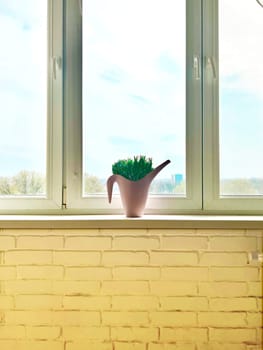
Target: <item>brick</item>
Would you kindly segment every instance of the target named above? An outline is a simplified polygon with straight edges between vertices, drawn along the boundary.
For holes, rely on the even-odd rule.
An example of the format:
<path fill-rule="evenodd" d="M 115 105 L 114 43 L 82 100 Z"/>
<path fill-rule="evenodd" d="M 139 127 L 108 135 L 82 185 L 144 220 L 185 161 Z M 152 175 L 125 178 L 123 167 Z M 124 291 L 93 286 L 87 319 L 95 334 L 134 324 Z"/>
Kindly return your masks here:
<path fill-rule="evenodd" d="M 3 229 L 2 232 L 3 235 L 21 236 L 28 235 L 32 236 L 35 235 L 50 235 L 51 230 L 49 229 L 37 229 L 35 228 L 31 229 L 25 228 L 27 229 L 18 228 L 16 229 L 10 228 L 6 229 Z"/>
<path fill-rule="evenodd" d="M 197 318 L 196 313 L 192 312 L 167 312 L 163 311 L 161 312 L 151 312 L 149 313 L 150 319 L 152 324 L 156 326 L 167 326 L 174 327 L 172 326 L 180 327 L 187 326 L 192 327 L 197 325 Z"/>
<path fill-rule="evenodd" d="M 144 236 L 148 234 L 149 233 L 147 229 L 101 229 L 100 232 L 101 235 L 118 236 L 123 235 L 127 236 L 131 235 L 138 236 Z M 152 233 L 152 230 L 151 231 Z"/>
<path fill-rule="evenodd" d="M 211 266 L 243 266 L 247 264 L 247 253 L 232 253 L 234 252 L 228 253 L 213 253 L 209 252 L 201 255 L 200 260 L 200 265 Z"/>
<path fill-rule="evenodd" d="M 176 311 L 174 310 L 187 311 L 200 311 L 207 310 L 208 308 L 208 299 L 204 297 L 161 297 L 160 299 L 161 309 L 165 310 Z"/>
<path fill-rule="evenodd" d="M 221 343 L 208 342 L 210 343 L 198 344 L 197 345 L 197 349 L 195 350 L 248 350 L 245 344 L 235 344 L 231 343 L 231 344 L 225 342 Z M 257 350 L 255 349 L 249 349 L 252 350 Z M 261 349 L 256 349 L 259 350 L 263 350 Z"/>
<path fill-rule="evenodd" d="M 0 338 L 1 340 L 6 339 L 22 339 L 26 337 L 25 328 L 22 326 L 12 326 L 6 325 L 2 326 L 1 324 L 0 329 Z"/>
<path fill-rule="evenodd" d="M 97 340 L 105 341 L 110 339 L 110 331 L 109 327 L 93 327 L 73 326 L 67 326 L 63 327 L 63 332 L 62 336 L 66 341 L 70 340 L 74 340 L 85 339 L 90 341 Z"/>
<path fill-rule="evenodd" d="M 10 249 L 14 249 L 15 247 L 15 238 L 10 236 L 0 236 L 0 251 L 2 251 Z"/>
<path fill-rule="evenodd" d="M 112 271 L 113 275 L 113 279 L 120 280 L 155 280 L 160 279 L 160 269 L 157 267 L 114 267 Z"/>
<path fill-rule="evenodd" d="M 150 229 L 149 232 L 152 235 L 158 235 L 162 236 L 171 235 L 176 236 L 174 235 L 185 236 L 187 235 L 194 236 L 196 235 L 196 229 Z"/>
<path fill-rule="evenodd" d="M 15 297 L 15 304 L 17 309 L 21 309 L 25 310 L 36 309 L 41 310 L 58 309 L 62 307 L 62 298 L 61 296 L 49 295 L 19 295 Z"/>
<path fill-rule="evenodd" d="M 40 249 L 49 250 L 62 249 L 63 247 L 64 242 L 63 241 L 63 237 L 53 236 L 19 236 L 21 237 L 17 237 L 17 248 L 22 249 Z"/>
<path fill-rule="evenodd" d="M 229 237 L 229 236 L 233 237 L 237 236 L 236 237 L 244 236 L 246 231 L 245 229 L 197 229 L 196 232 L 197 235 L 204 235 L 210 237 L 216 236 L 221 237 Z"/>
<path fill-rule="evenodd" d="M 112 278 L 111 270 L 110 268 L 100 267 L 67 267 L 65 271 L 65 279 L 68 280 L 111 280 Z"/>
<path fill-rule="evenodd" d="M 149 293 L 149 289 L 148 282 L 142 281 L 104 281 L 106 282 L 102 282 L 102 294 L 111 295 L 144 295 Z"/>
<path fill-rule="evenodd" d="M 0 266 L 0 280 L 11 280 L 16 279 L 16 268 L 14 267 L 4 266 Z"/>
<path fill-rule="evenodd" d="M 5 254 L 5 264 L 9 265 L 30 264 L 36 264 L 34 265 L 41 264 L 51 264 L 52 262 L 52 252 L 50 251 L 36 251 L 30 250 L 22 251 L 16 250 L 18 251 L 7 251 Z"/>
<path fill-rule="evenodd" d="M 257 311 L 262 312 L 263 312 L 263 299 L 262 298 L 263 296 L 259 297 L 261 298 L 257 298 Z"/>
<path fill-rule="evenodd" d="M 195 345 L 196 344 L 185 344 L 187 343 L 179 344 L 174 344 L 150 343 L 148 349 L 146 350 L 196 350 Z"/>
<path fill-rule="evenodd" d="M 18 342 L 15 340 L 1 340 L 0 338 L 0 349 L 9 350 L 17 350 L 18 348 Z"/>
<path fill-rule="evenodd" d="M 165 342 L 190 342 L 190 343 L 194 341 L 196 343 L 204 343 L 208 341 L 208 332 L 206 328 L 161 328 L 160 333 L 160 341 Z"/>
<path fill-rule="evenodd" d="M 152 281 L 151 283 L 150 281 L 150 286 L 151 294 L 155 295 L 168 296 L 192 296 L 197 295 L 197 283 L 193 282 L 183 282 L 163 281 Z"/>
<path fill-rule="evenodd" d="M 208 268 L 204 267 L 163 267 L 165 268 L 161 268 L 161 279 L 166 280 L 191 281 L 204 281 L 208 280 Z"/>
<path fill-rule="evenodd" d="M 17 278 L 20 279 L 35 279 L 54 280 L 58 280 L 63 279 L 64 269 L 62 266 L 57 266 L 51 265 L 49 266 L 17 266 Z"/>
<path fill-rule="evenodd" d="M 102 256 L 102 264 L 107 265 L 114 265 L 112 266 L 121 265 L 136 265 L 136 266 L 148 264 L 148 259 L 149 261 L 148 254 L 145 252 L 137 252 L 139 251 L 133 252 L 128 252 L 112 251 L 110 252 L 104 252 Z"/>
<path fill-rule="evenodd" d="M 214 311 L 256 311 L 257 309 L 257 302 L 255 298 L 251 298 L 245 297 L 244 298 L 240 297 L 241 298 L 214 298 L 210 299 L 210 309 Z"/>
<path fill-rule="evenodd" d="M 146 350 L 146 344 L 138 343 L 134 343 L 119 342 L 115 342 L 114 345 L 114 350 Z"/>
<path fill-rule="evenodd" d="M 244 312 L 200 312 L 198 315 L 198 322 L 201 327 L 245 327 L 246 325 L 246 313 Z"/>
<path fill-rule="evenodd" d="M 167 266 L 178 266 L 176 265 L 189 266 L 196 265 L 198 262 L 198 257 L 197 253 L 193 252 L 179 252 L 175 251 L 171 252 L 171 251 L 167 252 L 169 251 L 162 252 L 164 251 L 160 251 L 158 252 L 151 252 L 150 255 L 150 263 L 154 265 Z"/>
<path fill-rule="evenodd" d="M 114 237 L 113 242 L 113 249 L 126 250 L 145 250 L 158 249 L 160 245 L 159 241 L 159 237 L 147 236 L 149 237 L 141 237 L 135 236 L 133 237 L 129 236 L 124 236 L 120 237 Z"/>
<path fill-rule="evenodd" d="M 257 249 L 257 241 L 256 237 L 221 237 L 217 236 L 219 237 L 211 237 L 210 240 L 210 249 L 220 251 L 218 250 L 225 251 L 245 251 L 247 252 L 252 251 Z"/>
<path fill-rule="evenodd" d="M 63 325 L 70 326 L 90 326 L 88 325 L 96 326 L 100 325 L 100 313 L 96 311 L 72 311 L 64 310 L 62 311 L 56 311 L 52 312 L 52 321 L 54 325 L 61 326 L 59 325 L 65 326 Z"/>
<path fill-rule="evenodd" d="M 10 311 L 5 311 L 5 323 L 8 325 L 50 325 L 52 322 L 52 312 L 50 311 L 32 311 L 8 310 Z"/>
<path fill-rule="evenodd" d="M 256 330 L 254 329 L 241 328 L 235 329 L 230 329 L 226 328 L 216 329 L 211 328 L 210 330 L 209 328 L 209 338 L 211 341 L 215 341 L 223 343 L 236 343 L 251 342 L 255 342 L 256 340 Z"/>
<path fill-rule="evenodd" d="M 111 249 L 111 237 L 105 237 L 97 236 L 91 237 L 92 236 L 87 237 L 75 236 L 73 237 L 66 237 L 65 244 L 65 248 L 69 250 L 98 250 Z"/>
<path fill-rule="evenodd" d="M 65 237 L 80 236 L 85 236 L 83 237 L 92 236 L 101 235 L 100 230 L 101 229 L 93 228 L 67 228 L 64 228 L 60 229 L 53 229 L 49 231 L 54 235 L 59 236 L 61 235 Z"/>
<path fill-rule="evenodd" d="M 102 322 L 104 325 L 115 326 L 113 325 L 128 326 L 144 326 L 149 324 L 149 321 L 147 312 L 126 312 L 106 311 L 102 313 Z"/>
<path fill-rule="evenodd" d="M 67 341 L 66 346 L 65 350 L 113 350 L 113 348 L 112 343 L 104 343 L 100 341 L 99 342 L 81 341 L 76 340 L 78 341 L 68 342 Z"/>
<path fill-rule="evenodd" d="M 119 310 L 155 310 L 159 308 L 159 302 L 157 297 L 149 296 L 113 296 L 112 299 L 112 309 Z"/>
<path fill-rule="evenodd" d="M 98 294 L 99 292 L 100 286 L 100 282 L 96 281 L 73 281 L 75 282 L 69 281 L 54 281 L 53 284 L 53 288 L 54 294 L 65 295 L 86 295 L 93 294 L 91 295 Z"/>
<path fill-rule="evenodd" d="M 49 340 L 53 339 L 54 340 L 59 338 L 61 334 L 61 328 L 57 326 L 26 326 L 26 335 L 28 339 L 45 340 Z"/>
<path fill-rule="evenodd" d="M 263 243 L 263 235 L 261 231 L 261 235 L 258 236 L 257 241 L 257 249 L 260 251 L 262 251 Z"/>
<path fill-rule="evenodd" d="M 259 345 L 261 346 L 259 350 L 262 350 L 263 341 L 262 326 L 259 328 L 257 328 L 257 340 L 255 344 L 255 345 L 259 346 Z M 258 350 L 257 348 L 256 350 Z"/>
<path fill-rule="evenodd" d="M 158 328 L 142 327 L 113 327 L 111 330 L 111 336 L 112 340 L 117 341 L 122 341 L 133 342 L 137 341 L 142 342 L 157 341 L 158 339 Z"/>
<path fill-rule="evenodd" d="M 259 296 L 257 297 L 263 296 L 263 287 L 261 282 L 249 282 L 248 285 L 248 296 Z"/>
<path fill-rule="evenodd" d="M 13 297 L 9 296 L 1 295 L 0 293 L 0 310 L 4 310 L 13 309 L 14 307 L 14 302 Z"/>
<path fill-rule="evenodd" d="M 208 239 L 205 237 L 181 236 L 175 235 L 177 236 L 164 236 L 161 241 L 161 248 L 179 250 L 191 250 L 195 251 L 207 249 L 208 243 Z"/>
<path fill-rule="evenodd" d="M 18 349 L 21 350 L 48 350 L 46 349 L 55 350 L 64 350 L 64 345 L 62 341 L 45 341 L 47 340 L 42 341 L 38 340 L 40 341 L 35 340 L 37 341 L 27 341 L 22 344 L 20 343 L 17 345 L 19 346 Z"/>
<path fill-rule="evenodd" d="M 256 327 L 261 328 L 262 326 L 262 313 L 260 312 L 248 312 L 247 315 L 247 321 L 248 327 Z"/>
<path fill-rule="evenodd" d="M 199 294 L 203 296 L 217 297 L 235 297 L 246 296 L 247 294 L 247 286 L 246 282 L 200 282 L 199 287 Z"/>
<path fill-rule="evenodd" d="M 14 295 L 23 294 L 50 294 L 52 291 L 52 281 L 46 280 L 19 280 L 17 281 L 6 281 L 5 284 L 5 290 L 6 294 Z"/>
<path fill-rule="evenodd" d="M 12 340 L 8 341 L 0 341 L 0 348 L 4 350 L 18 350 L 16 349 L 23 350 L 44 350 L 48 349 L 53 350 L 64 350 L 64 346 L 63 342 L 55 341 L 46 341 L 38 340 L 40 341 L 28 340 L 21 340 L 15 341 Z"/>
<path fill-rule="evenodd" d="M 258 269 L 255 267 L 213 267 L 211 268 L 210 269 L 210 279 L 214 281 L 232 281 L 230 282 L 239 281 L 254 281 L 258 280 Z"/>
<path fill-rule="evenodd" d="M 64 252 L 66 251 L 56 251 L 58 252 L 54 252 L 54 264 L 59 264 L 67 266 L 76 266 L 87 265 L 85 266 L 92 265 L 99 265 L 100 263 L 100 253 L 98 252 L 83 252 L 79 251 L 75 252 L 70 251 Z"/>
<path fill-rule="evenodd" d="M 245 233 L 247 236 L 251 236 L 262 237 L 262 232 L 263 234 L 262 230 L 258 229 L 247 229 L 245 232 Z"/>
<path fill-rule="evenodd" d="M 78 310 L 101 310 L 110 309 L 111 305 L 111 298 L 107 296 L 65 296 L 63 299 L 63 306 L 65 309 Z"/>

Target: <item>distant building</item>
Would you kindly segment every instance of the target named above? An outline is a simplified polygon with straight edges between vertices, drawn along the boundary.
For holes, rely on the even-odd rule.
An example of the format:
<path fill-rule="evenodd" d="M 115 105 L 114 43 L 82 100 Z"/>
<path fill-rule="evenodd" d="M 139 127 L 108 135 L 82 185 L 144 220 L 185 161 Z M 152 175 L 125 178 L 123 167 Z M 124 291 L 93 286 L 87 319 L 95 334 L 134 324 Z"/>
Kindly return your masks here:
<path fill-rule="evenodd" d="M 177 174 L 173 175 L 173 178 L 175 185 L 176 186 L 181 184 L 183 180 L 183 174 Z"/>

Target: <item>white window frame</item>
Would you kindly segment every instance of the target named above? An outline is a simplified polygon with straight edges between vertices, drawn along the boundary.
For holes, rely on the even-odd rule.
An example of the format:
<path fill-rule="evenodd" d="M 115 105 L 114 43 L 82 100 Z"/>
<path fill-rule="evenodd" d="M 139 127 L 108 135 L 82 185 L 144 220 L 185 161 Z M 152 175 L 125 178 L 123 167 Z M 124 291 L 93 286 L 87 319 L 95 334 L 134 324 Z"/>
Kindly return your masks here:
<path fill-rule="evenodd" d="M 62 135 L 63 95 L 62 96 L 63 77 L 63 0 L 48 0 L 48 60 L 49 64 L 48 69 L 48 89 L 47 106 L 47 141 L 46 188 L 46 197 L 30 196 L 12 196 L 0 197 L 0 210 L 1 214 L 24 214 L 53 213 L 61 211 L 62 185 Z M 56 73 L 54 76 L 54 69 L 56 69 Z"/>
<path fill-rule="evenodd" d="M 65 77 L 65 144 L 66 150 L 65 167 L 66 171 L 65 186 L 67 190 L 67 212 L 73 213 L 104 214 L 116 214 L 123 213 L 121 202 L 117 195 L 114 197 L 113 201 L 109 206 L 107 196 L 94 195 L 87 197 L 82 197 L 82 136 L 82 112 L 81 108 L 82 82 L 81 69 L 82 61 L 81 54 L 82 38 L 81 33 L 82 27 L 81 22 L 82 18 L 79 11 L 78 1 L 67 1 L 66 20 L 67 26 L 66 42 L 67 71 Z M 176 212 L 182 212 L 186 210 L 199 212 L 202 208 L 202 157 L 201 153 L 202 149 L 202 124 L 201 120 L 202 114 L 201 94 L 202 82 L 201 78 L 195 76 L 193 60 L 194 56 L 198 58 L 201 69 L 201 0 L 186 0 L 187 22 L 187 34 L 186 81 L 187 100 L 186 111 L 186 184 L 187 192 L 185 197 L 173 196 L 150 196 L 147 205 L 145 212 L 147 214 L 173 214 Z"/>
<path fill-rule="evenodd" d="M 220 176 L 219 139 L 219 59 L 218 20 L 218 0 L 203 0 L 203 38 L 203 69 L 204 73 L 203 96 L 204 140 L 203 150 L 204 154 L 204 213 L 234 214 L 262 214 L 263 196 L 251 196 L 247 195 L 241 196 L 220 196 Z"/>
<path fill-rule="evenodd" d="M 83 198 L 82 191 L 82 70 L 82 17 L 80 0 L 48 0 L 48 21 L 49 25 L 48 42 L 48 96 L 47 141 L 47 198 L 29 197 L 0 197 L 0 214 L 122 214 L 123 210 L 119 196 L 114 197 L 113 204 L 108 204 L 106 195 L 94 195 Z M 219 196 L 219 123 L 218 48 L 218 4 L 218 0 L 186 0 L 187 25 L 186 30 L 186 94 L 187 98 L 186 109 L 186 188 L 187 192 L 185 197 L 175 196 L 150 196 L 144 214 L 263 214 L 261 209 L 263 196 Z"/>

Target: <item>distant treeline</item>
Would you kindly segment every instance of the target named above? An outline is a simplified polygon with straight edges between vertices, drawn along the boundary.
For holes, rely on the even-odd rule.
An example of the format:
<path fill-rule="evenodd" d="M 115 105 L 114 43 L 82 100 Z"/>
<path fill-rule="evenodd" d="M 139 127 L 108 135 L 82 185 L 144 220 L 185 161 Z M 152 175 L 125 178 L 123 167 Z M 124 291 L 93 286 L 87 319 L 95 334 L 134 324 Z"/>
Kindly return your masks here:
<path fill-rule="evenodd" d="M 42 196 L 46 194 L 46 179 L 44 175 L 33 171 L 22 170 L 17 174 L 13 176 L 0 176 L 0 195 L 2 196 L 15 195 Z M 220 193 L 223 195 L 263 195 L 263 178 L 253 178 L 249 179 L 243 178 L 239 178 L 235 179 L 225 179 L 220 182 Z M 150 188 L 150 193 L 155 194 L 185 194 L 185 181 L 183 181 L 177 185 L 170 179 L 156 179 L 152 184 Z M 105 194 L 106 192 L 105 180 L 92 175 L 84 174 L 84 194 L 92 194 L 97 193 Z"/>

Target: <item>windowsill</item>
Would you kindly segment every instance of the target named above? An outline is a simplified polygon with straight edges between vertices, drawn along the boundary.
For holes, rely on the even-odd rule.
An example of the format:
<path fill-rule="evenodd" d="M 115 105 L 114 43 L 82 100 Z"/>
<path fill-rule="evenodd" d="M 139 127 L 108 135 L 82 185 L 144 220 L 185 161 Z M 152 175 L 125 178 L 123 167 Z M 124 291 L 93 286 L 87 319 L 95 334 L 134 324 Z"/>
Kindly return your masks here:
<path fill-rule="evenodd" d="M 263 229 L 263 216 L 246 216 L 242 215 L 238 216 L 210 215 L 146 215 L 140 218 L 127 218 L 122 215 L 62 215 L 0 215 L 0 229 L 12 228 L 15 229 L 32 229 L 36 228 L 51 229 L 111 229 L 189 229 L 193 228 L 214 229 Z"/>

